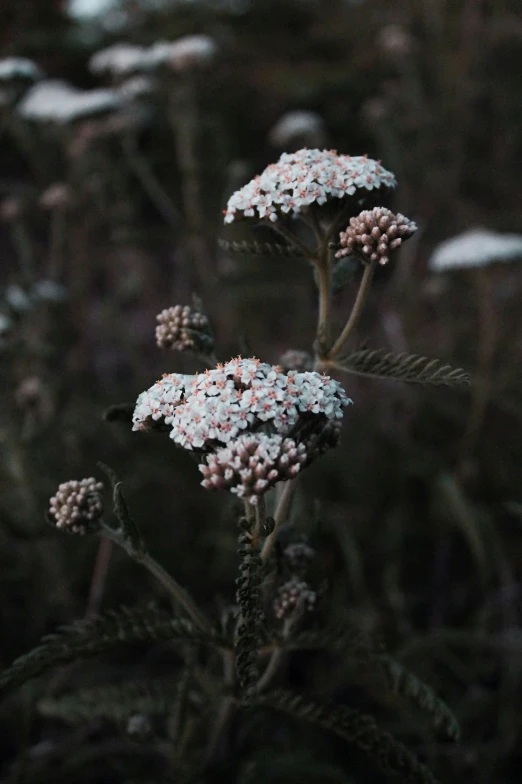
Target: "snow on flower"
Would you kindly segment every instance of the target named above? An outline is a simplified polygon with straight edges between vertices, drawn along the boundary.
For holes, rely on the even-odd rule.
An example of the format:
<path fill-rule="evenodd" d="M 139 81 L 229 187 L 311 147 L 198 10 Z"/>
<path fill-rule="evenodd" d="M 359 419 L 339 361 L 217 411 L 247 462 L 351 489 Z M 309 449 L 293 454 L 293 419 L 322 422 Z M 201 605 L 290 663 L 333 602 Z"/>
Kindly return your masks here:
<path fill-rule="evenodd" d="M 283 153 L 278 162 L 268 166 L 265 170 L 230 197 L 225 214 L 225 223 L 231 223 L 235 218 L 254 217 L 277 221 L 283 213 L 297 214 L 304 208 L 314 203 L 321 205 L 334 198 L 342 198 L 360 191 L 366 191 L 394 188 L 396 184 L 395 176 L 384 168 L 379 162 L 365 156 L 338 155 L 334 150 L 302 149 L 294 153 Z"/>

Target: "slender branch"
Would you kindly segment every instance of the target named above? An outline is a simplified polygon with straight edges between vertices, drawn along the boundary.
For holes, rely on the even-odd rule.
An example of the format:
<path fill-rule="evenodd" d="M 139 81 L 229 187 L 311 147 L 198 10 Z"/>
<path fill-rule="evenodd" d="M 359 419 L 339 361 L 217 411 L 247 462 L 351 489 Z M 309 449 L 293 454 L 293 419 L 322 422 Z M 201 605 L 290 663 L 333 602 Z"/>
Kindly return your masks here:
<path fill-rule="evenodd" d="M 272 652 L 269 661 L 263 674 L 256 685 L 256 692 L 261 692 L 270 684 L 273 678 L 278 671 L 284 657 L 284 652 L 282 647 L 276 647 Z"/>
<path fill-rule="evenodd" d="M 96 556 L 89 593 L 86 612 L 86 618 L 99 612 L 106 584 L 110 562 L 113 550 L 113 540 L 103 536 L 100 540 Z"/>
<path fill-rule="evenodd" d="M 296 486 L 295 480 L 290 480 L 285 485 L 280 498 L 274 517 L 275 524 L 272 533 L 267 536 L 264 543 L 260 554 L 262 561 L 266 562 L 271 553 L 276 541 L 279 529 L 287 518 L 291 502 Z"/>
<path fill-rule="evenodd" d="M 135 139 L 130 136 L 125 136 L 122 141 L 122 145 L 128 161 L 131 168 L 134 173 L 152 202 L 167 224 L 173 229 L 179 230 L 179 228 L 182 223 L 182 218 L 173 201 L 148 164 L 147 160 L 138 153 L 136 146 Z"/>
<path fill-rule="evenodd" d="M 278 222 L 270 224 L 270 228 L 277 232 L 287 240 L 287 241 L 301 252 L 305 258 L 315 263 L 318 255 L 317 250 L 310 247 L 296 235 L 285 227 L 285 226 Z"/>
<path fill-rule="evenodd" d="M 147 553 L 140 553 L 134 550 L 129 540 L 125 539 L 121 531 L 113 529 L 102 523 L 102 533 L 125 550 L 130 557 L 144 566 L 163 586 L 179 606 L 183 608 L 199 629 L 207 631 L 211 628 L 211 624 L 199 609 L 185 589 L 153 558 Z"/>
<path fill-rule="evenodd" d="M 369 262 L 365 267 L 356 299 L 349 318 L 341 333 L 331 349 L 329 353 L 328 359 L 333 359 L 338 355 L 357 324 L 361 315 L 369 293 L 376 266 L 376 262 Z"/>

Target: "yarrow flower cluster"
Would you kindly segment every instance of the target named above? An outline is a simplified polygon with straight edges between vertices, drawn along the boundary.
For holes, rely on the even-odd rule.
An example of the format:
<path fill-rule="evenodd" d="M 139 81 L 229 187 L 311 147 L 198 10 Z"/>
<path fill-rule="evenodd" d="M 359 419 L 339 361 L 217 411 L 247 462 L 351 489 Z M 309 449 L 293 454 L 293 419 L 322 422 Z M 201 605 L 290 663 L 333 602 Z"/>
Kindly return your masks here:
<path fill-rule="evenodd" d="M 34 62 L 29 59 L 20 57 L 9 57 L 0 60 L 0 82 L 8 82 L 20 80 L 36 81 L 44 76 L 40 69 Z"/>
<path fill-rule="evenodd" d="M 325 133 L 325 125 L 321 116 L 312 111 L 302 110 L 286 112 L 272 128 L 269 135 L 271 143 L 279 147 L 283 147 L 286 145 L 299 140 L 304 143 L 320 144 L 323 140 Z"/>
<path fill-rule="evenodd" d="M 346 230 L 340 233 L 340 249 L 336 254 L 337 259 L 351 255 L 355 255 L 365 262 L 378 262 L 382 265 L 388 263 L 391 251 L 395 250 L 401 245 L 402 241 L 411 237 L 417 229 L 416 224 L 399 213 L 395 214 L 383 207 L 377 207 L 371 210 L 362 211 L 359 215 L 350 219 L 350 223 Z"/>
<path fill-rule="evenodd" d="M 165 309 L 157 316 L 158 325 L 156 329 L 156 341 L 159 348 L 180 351 L 190 350 L 208 355 L 213 351 L 214 341 L 210 329 L 209 321 L 206 315 L 199 310 L 186 306 L 176 305 L 176 306 Z"/>
<path fill-rule="evenodd" d="M 169 374 L 139 396 L 133 416 L 133 430 L 144 430 L 154 427 L 169 427 L 172 440 L 185 449 L 203 452 L 205 482 L 210 482 L 213 487 L 238 488 L 233 492 L 255 495 L 263 488 L 259 484 L 252 490 L 254 477 L 240 472 L 253 469 L 248 460 L 251 456 L 263 475 L 254 478 L 266 480 L 265 490 L 280 479 L 287 478 L 304 463 L 308 463 L 325 449 L 336 444 L 344 406 L 351 402 L 338 382 L 316 372 L 281 372 L 281 368 L 257 360 L 239 358 L 195 376 Z M 237 441 L 247 434 L 258 438 Z M 218 452 L 225 446 L 230 446 L 231 452 Z M 212 452 L 216 459 L 207 458 Z"/>
<path fill-rule="evenodd" d="M 491 263 L 513 260 L 522 258 L 522 235 L 500 233 L 484 229 L 474 229 L 442 242 L 435 250 L 428 264 L 433 271 L 440 272 L 450 269 L 468 268 L 485 266 Z"/>
<path fill-rule="evenodd" d="M 273 602 L 273 610 L 275 616 L 279 621 L 289 617 L 296 611 L 312 611 L 316 605 L 317 595 L 305 581 L 301 581 L 297 577 L 293 577 L 280 587 Z"/>
<path fill-rule="evenodd" d="M 309 352 L 296 349 L 289 349 L 282 354 L 279 359 L 279 364 L 284 372 L 295 370 L 300 371 L 308 371 L 313 369 L 313 357 Z"/>
<path fill-rule="evenodd" d="M 91 477 L 79 481 L 73 480 L 60 484 L 55 495 L 50 500 L 49 515 L 57 527 L 71 533 L 84 534 L 96 528 L 96 524 L 103 513 L 102 493 L 104 485 Z"/>
<path fill-rule="evenodd" d="M 297 445 L 293 439 L 275 435 L 267 435 L 262 433 L 240 435 L 226 447 L 221 448 L 207 456 L 205 462 L 198 467 L 204 477 L 202 487 L 211 490 L 227 489 L 256 506 L 259 496 L 265 493 L 277 483 L 295 477 L 307 460 L 306 448 L 304 444 Z"/>
<path fill-rule="evenodd" d="M 306 572 L 310 563 L 315 558 L 315 551 L 305 542 L 292 542 L 285 547 L 283 551 L 284 560 L 290 571 L 295 575 Z"/>
<path fill-rule="evenodd" d="M 157 42 L 150 47 L 146 48 L 122 42 L 113 45 L 94 54 L 89 61 L 89 67 L 92 72 L 98 74 L 109 73 L 115 77 L 123 77 L 133 73 L 150 71 L 161 66 L 166 66 L 176 73 L 187 71 L 210 62 L 214 59 L 217 51 L 217 46 L 211 37 L 204 35 L 187 35 L 172 42 L 164 41 Z"/>
<path fill-rule="evenodd" d="M 396 184 L 395 176 L 376 161 L 366 156 L 338 155 L 335 150 L 302 149 L 294 153 L 284 153 L 277 163 L 269 165 L 263 172 L 230 197 L 225 214 L 225 223 L 229 223 L 238 218 L 252 217 L 276 222 L 283 214 L 297 215 L 305 208 L 313 204 L 323 205 L 329 200 L 353 195 L 358 191 L 368 191 L 394 188 Z"/>
<path fill-rule="evenodd" d="M 25 119 L 40 122 L 53 122 L 59 124 L 66 124 L 74 121 L 107 113 L 121 108 L 124 100 L 117 90 L 108 89 L 80 90 L 60 80 L 46 80 L 35 85 L 29 90 L 18 106 L 18 113 Z"/>

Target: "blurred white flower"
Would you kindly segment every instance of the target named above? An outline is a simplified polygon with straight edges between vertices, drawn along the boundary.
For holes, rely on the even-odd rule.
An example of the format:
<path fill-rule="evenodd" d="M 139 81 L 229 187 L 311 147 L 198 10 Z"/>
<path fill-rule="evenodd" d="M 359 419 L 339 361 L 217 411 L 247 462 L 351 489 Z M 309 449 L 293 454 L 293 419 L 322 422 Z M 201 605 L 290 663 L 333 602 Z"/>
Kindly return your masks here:
<path fill-rule="evenodd" d="M 97 89 L 86 91 L 81 90 L 59 80 L 49 80 L 37 84 L 29 90 L 18 106 L 18 112 L 23 118 L 37 122 L 47 122 L 61 124 L 66 124 L 77 120 L 102 114 L 118 109 L 122 105 L 123 99 L 117 90 L 107 89 Z"/>
<path fill-rule="evenodd" d="M 42 78 L 43 74 L 39 67 L 32 61 L 26 58 L 18 57 L 11 57 L 0 59 L 0 82 L 7 82 L 15 80 L 24 79 L 31 81 L 36 81 Z"/>
<path fill-rule="evenodd" d="M 450 269 L 457 269 L 487 266 L 492 263 L 518 259 L 522 259 L 522 235 L 514 234 L 505 234 L 483 229 L 474 229 L 442 242 L 434 251 L 429 262 L 429 266 L 433 271 L 440 272 Z"/>
<path fill-rule="evenodd" d="M 139 71 L 147 67 L 147 50 L 143 47 L 130 44 L 124 42 L 120 42 L 97 52 L 90 58 L 88 66 L 91 71 L 96 74 L 110 73 L 114 76 L 125 76 L 137 71 Z"/>
<path fill-rule="evenodd" d="M 12 320 L 5 314 L 0 312 L 0 337 L 2 337 L 8 333 L 12 328 L 13 324 Z"/>
<path fill-rule="evenodd" d="M 225 223 L 229 223 L 237 218 L 246 217 L 276 221 L 284 214 L 298 214 L 303 208 L 315 203 L 321 205 L 334 198 L 342 198 L 358 191 L 385 190 L 396 187 L 396 177 L 378 162 L 366 156 L 339 155 L 333 150 L 303 149 L 293 153 L 284 153 L 277 163 L 269 165 L 265 170 L 230 197 L 225 214 Z"/>
<path fill-rule="evenodd" d="M 150 67 L 167 66 L 173 71 L 180 72 L 202 65 L 210 63 L 214 58 L 217 52 L 217 47 L 213 39 L 205 35 L 188 35 L 180 38 L 173 42 L 156 42 L 148 51 L 147 57 Z"/>
<path fill-rule="evenodd" d="M 272 128 L 269 134 L 270 142 L 277 147 L 284 147 L 292 143 L 293 141 L 298 140 L 301 146 L 308 145 L 313 147 L 322 146 L 324 143 L 326 134 L 324 121 L 316 112 L 301 110 L 288 112 L 283 115 Z"/>

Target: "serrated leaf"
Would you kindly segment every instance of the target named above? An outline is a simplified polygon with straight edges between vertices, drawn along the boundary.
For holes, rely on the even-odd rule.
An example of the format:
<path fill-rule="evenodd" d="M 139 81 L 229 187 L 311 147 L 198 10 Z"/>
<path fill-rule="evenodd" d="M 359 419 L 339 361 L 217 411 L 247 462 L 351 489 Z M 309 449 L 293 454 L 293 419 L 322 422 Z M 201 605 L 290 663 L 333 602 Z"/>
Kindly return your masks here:
<path fill-rule="evenodd" d="M 374 718 L 349 707 L 320 703 L 289 691 L 280 690 L 271 692 L 258 698 L 255 703 L 276 709 L 318 725 L 351 743 L 364 752 L 383 773 L 391 777 L 397 777 L 410 784 L 437 784 L 437 780 L 428 768 L 423 764 L 397 739 L 389 733 L 379 728 Z"/>
<path fill-rule="evenodd" d="M 443 730 L 450 739 L 456 741 L 460 740 L 460 728 L 456 716 L 446 703 L 439 697 L 431 687 L 419 679 L 397 660 L 388 655 L 379 655 L 379 662 L 385 673 L 393 691 L 409 701 L 431 717 L 434 727 Z"/>
<path fill-rule="evenodd" d="M 203 632 L 187 620 L 174 618 L 151 607 L 135 609 L 122 607 L 117 611 L 113 611 L 100 616 L 79 621 L 67 626 L 61 627 L 54 633 L 43 638 L 39 646 L 16 660 L 9 668 L 0 674 L 0 694 L 18 686 L 26 681 L 58 666 L 96 655 L 112 649 L 120 645 L 129 645 L 148 642 L 178 640 L 217 646 L 227 646 L 225 640 L 213 632 Z"/>
<path fill-rule="evenodd" d="M 240 253 L 251 255 L 294 257 L 302 257 L 303 253 L 297 247 L 278 243 L 250 241 L 231 241 L 220 239 L 218 242 L 219 247 L 227 252 Z"/>
<path fill-rule="evenodd" d="M 419 355 L 403 353 L 397 354 L 381 350 L 362 350 L 356 351 L 336 361 L 333 366 L 339 370 L 360 375 L 378 378 L 383 378 L 412 383 L 453 386 L 468 385 L 471 377 L 462 369 L 443 364 L 440 360 L 427 358 Z"/>

